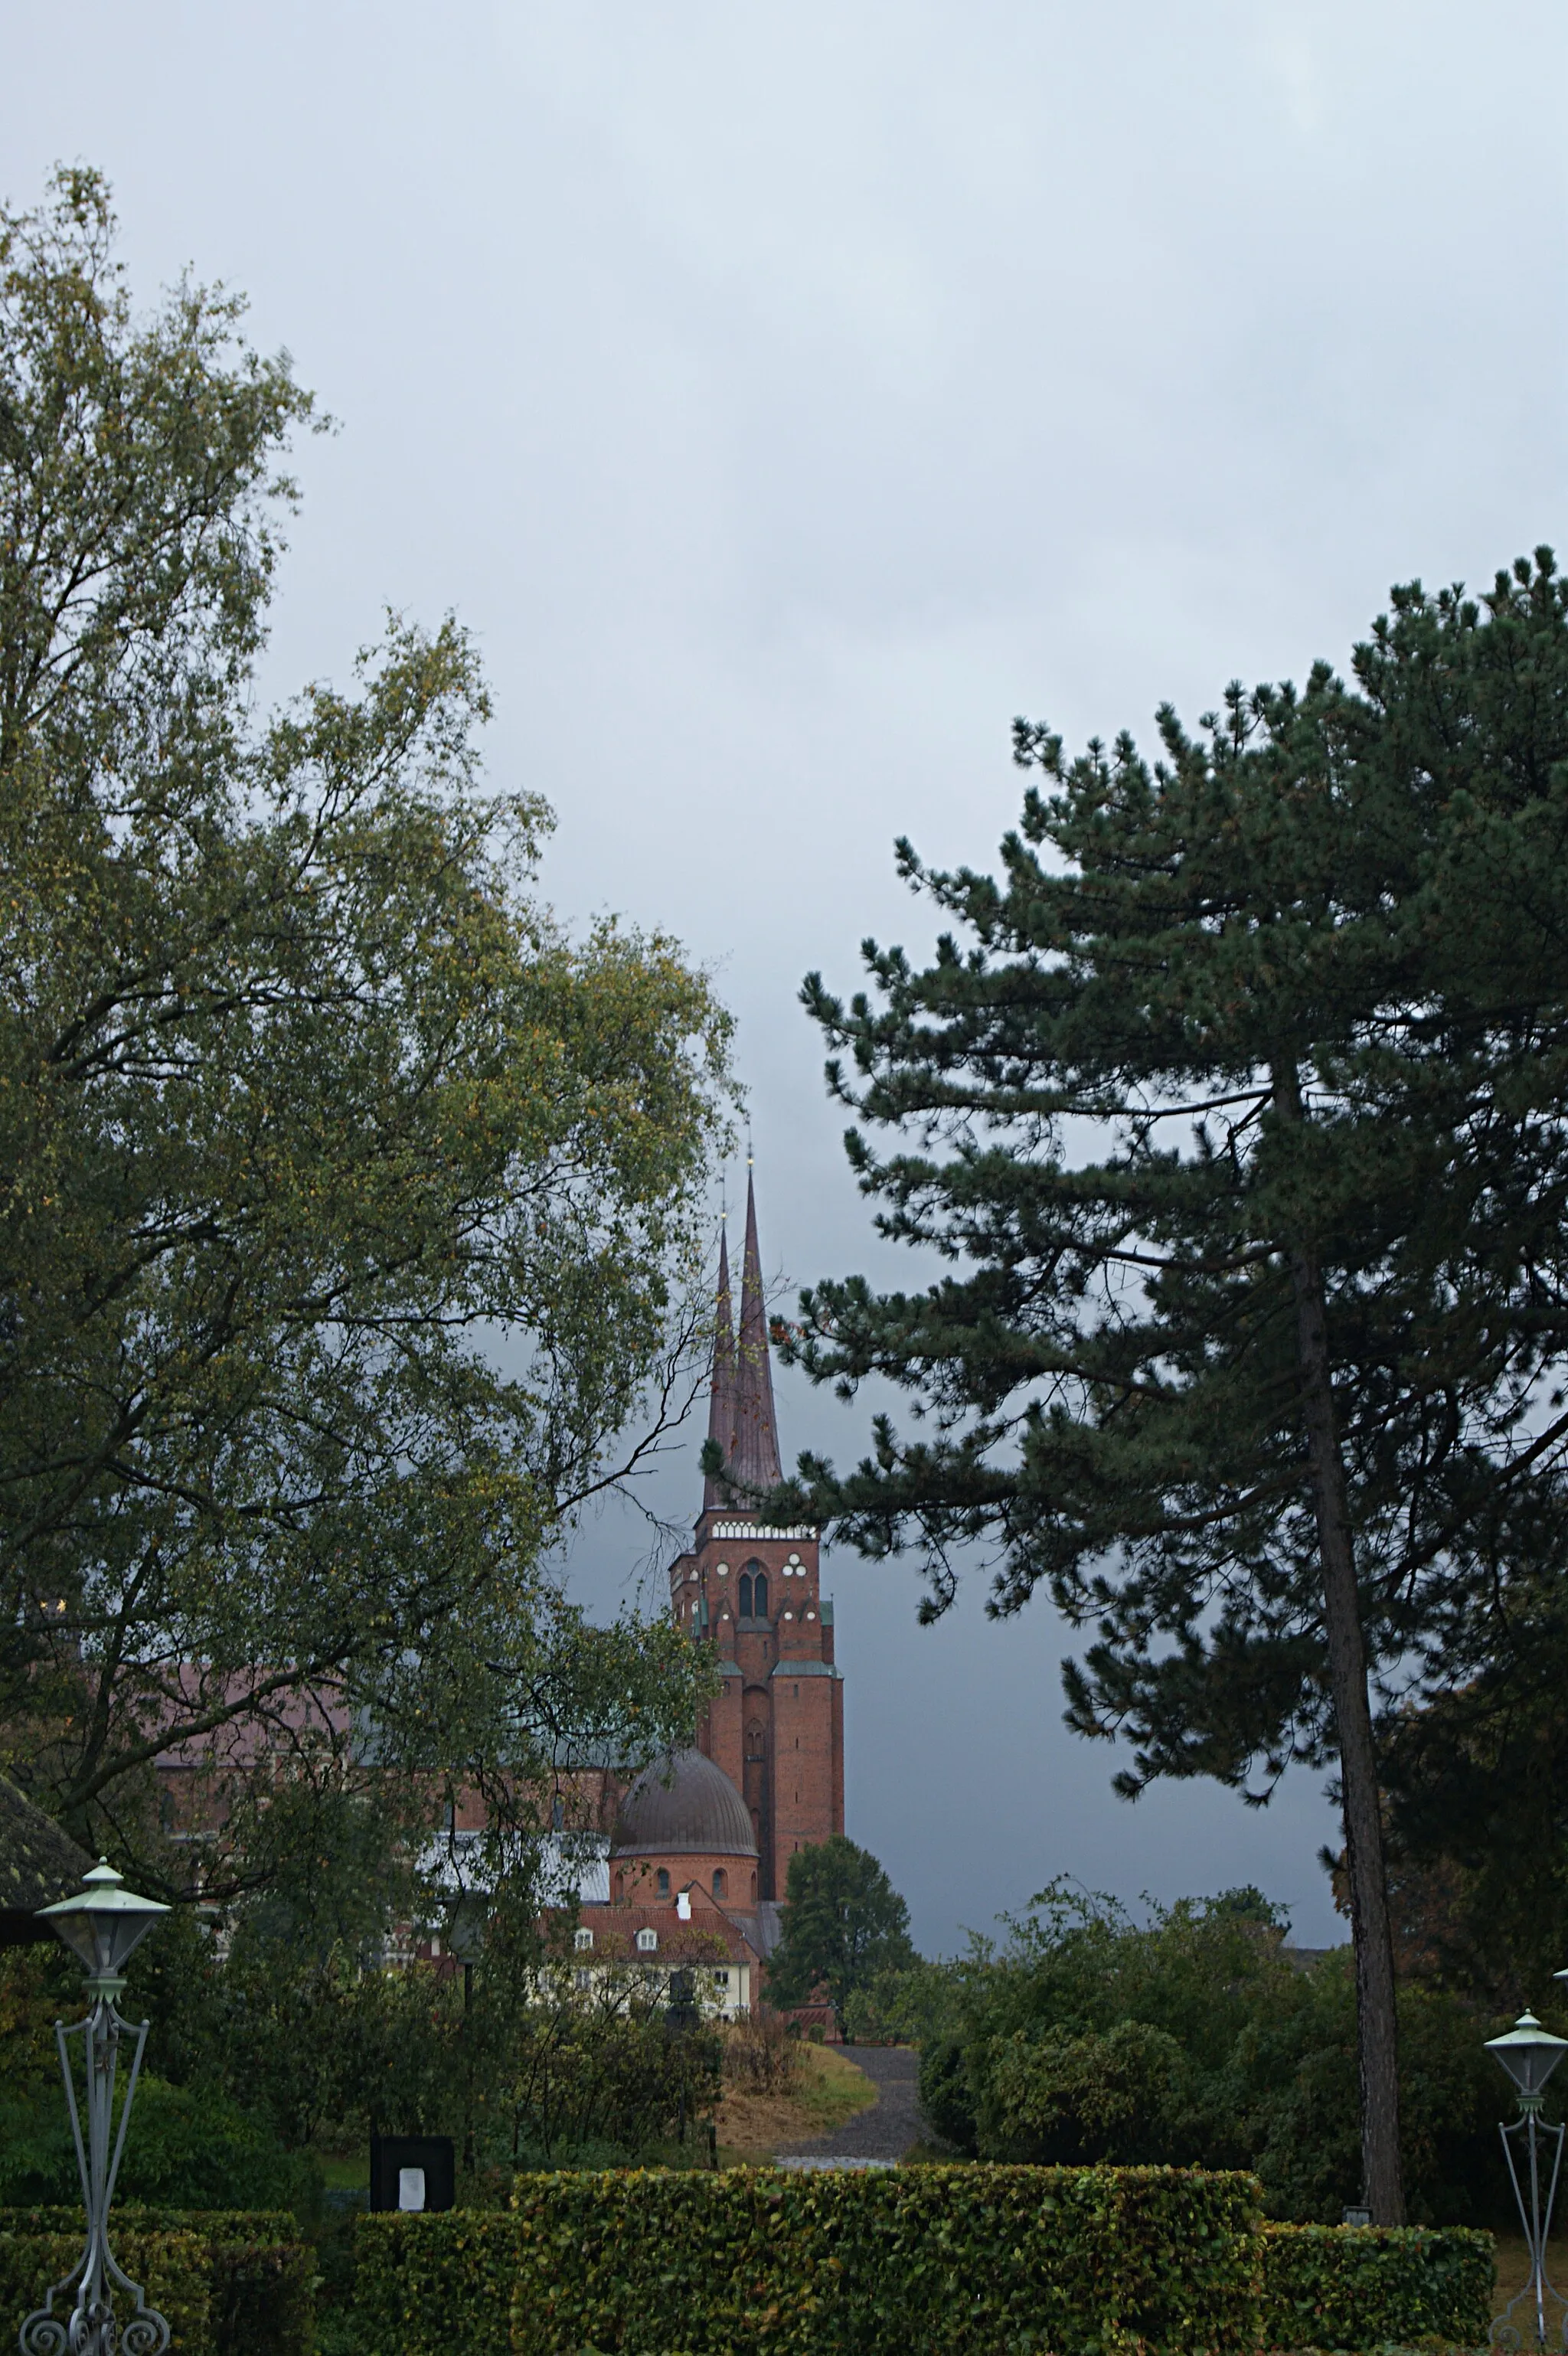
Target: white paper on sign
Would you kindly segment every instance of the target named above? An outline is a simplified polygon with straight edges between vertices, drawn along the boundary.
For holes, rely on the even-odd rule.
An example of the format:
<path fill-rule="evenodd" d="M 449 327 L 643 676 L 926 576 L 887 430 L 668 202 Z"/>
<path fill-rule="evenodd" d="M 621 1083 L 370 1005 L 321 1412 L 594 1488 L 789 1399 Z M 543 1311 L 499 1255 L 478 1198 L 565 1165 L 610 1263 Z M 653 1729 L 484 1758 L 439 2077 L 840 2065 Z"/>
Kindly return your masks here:
<path fill-rule="evenodd" d="M 425 2209 L 426 2189 L 425 2171 L 421 2167 L 404 2167 L 399 2170 L 399 2209 L 402 2211 L 421 2211 Z"/>

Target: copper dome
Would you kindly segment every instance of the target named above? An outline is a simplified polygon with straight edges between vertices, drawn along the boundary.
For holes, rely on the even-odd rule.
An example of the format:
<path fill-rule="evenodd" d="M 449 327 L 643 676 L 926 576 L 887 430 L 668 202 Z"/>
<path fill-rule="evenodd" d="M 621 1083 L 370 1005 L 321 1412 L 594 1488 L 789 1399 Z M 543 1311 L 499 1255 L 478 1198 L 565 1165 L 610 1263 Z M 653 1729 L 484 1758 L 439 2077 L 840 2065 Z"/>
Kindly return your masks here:
<path fill-rule="evenodd" d="M 611 1847 L 616 1856 L 663 1854 L 757 1855 L 756 1840 L 750 1815 L 736 1787 L 718 1766 L 695 1749 L 686 1749 L 650 1765 L 636 1778 L 623 1804 Z"/>

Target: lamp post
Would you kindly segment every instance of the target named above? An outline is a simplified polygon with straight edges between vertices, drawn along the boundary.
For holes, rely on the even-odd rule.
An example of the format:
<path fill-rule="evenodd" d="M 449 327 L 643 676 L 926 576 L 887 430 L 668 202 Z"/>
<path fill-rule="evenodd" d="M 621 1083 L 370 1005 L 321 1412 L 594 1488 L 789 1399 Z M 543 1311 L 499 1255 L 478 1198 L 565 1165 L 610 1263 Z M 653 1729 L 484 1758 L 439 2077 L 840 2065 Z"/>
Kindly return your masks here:
<path fill-rule="evenodd" d="M 1564 2126 L 1544 2125 L 1540 2117 L 1545 2085 L 1568 2047 L 1568 2041 L 1546 2032 L 1528 2010 L 1511 2030 L 1486 2043 L 1519 2089 L 1520 2118 L 1499 2129 L 1531 2264 L 1528 2282 L 1491 2327 L 1490 2339 L 1495 2346 L 1516 2351 L 1524 2345 L 1523 2333 L 1511 2320 L 1514 2308 L 1528 2298 L 1534 2309 L 1533 2344 L 1540 2350 L 1547 2348 L 1546 2299 L 1563 2302 L 1545 2274 L 1545 2250 L 1563 2156 Z M 1549 2151 L 1552 2170 L 1542 2201 L 1542 2161 Z M 1519 2156 L 1525 2158 L 1529 2201 L 1519 2166 Z"/>
<path fill-rule="evenodd" d="M 43 2307 L 25 2319 L 18 2338 L 24 2356 L 161 2356 L 169 2342 L 170 2326 L 114 2260 L 108 2239 L 108 2217 L 150 2023 L 134 2028 L 119 2015 L 115 2001 L 126 1987 L 122 1967 L 154 1922 L 169 1909 L 125 1890 L 121 1876 L 102 1859 L 86 1874 L 80 1893 L 41 1910 L 38 1915 L 85 1965 L 89 2014 L 69 2030 L 57 2020 L 56 2035 L 85 2206 L 87 2233 L 83 2253 L 71 2272 L 49 2288 Z M 134 2039 L 130 2072 L 116 2134 L 113 2130 L 114 2093 L 122 2037 Z M 81 2037 L 85 2062 L 87 2129 L 85 2144 L 68 2038 Z M 133 2298 L 133 2312 L 118 2333 L 111 2297 L 116 2287 Z M 76 2297 L 68 2321 L 54 2312 L 55 2301 L 73 2290 Z"/>

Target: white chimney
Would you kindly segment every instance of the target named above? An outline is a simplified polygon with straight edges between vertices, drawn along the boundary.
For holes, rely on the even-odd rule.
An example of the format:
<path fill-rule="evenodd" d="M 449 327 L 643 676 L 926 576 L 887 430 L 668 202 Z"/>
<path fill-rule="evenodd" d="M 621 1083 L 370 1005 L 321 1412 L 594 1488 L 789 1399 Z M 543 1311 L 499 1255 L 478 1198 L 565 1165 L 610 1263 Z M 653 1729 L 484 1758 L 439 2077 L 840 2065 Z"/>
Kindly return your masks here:
<path fill-rule="evenodd" d="M 678 1891 L 677 1901 L 677 1920 L 684 1922 L 690 1922 L 692 1915 L 690 1892 L 688 1889 Z"/>

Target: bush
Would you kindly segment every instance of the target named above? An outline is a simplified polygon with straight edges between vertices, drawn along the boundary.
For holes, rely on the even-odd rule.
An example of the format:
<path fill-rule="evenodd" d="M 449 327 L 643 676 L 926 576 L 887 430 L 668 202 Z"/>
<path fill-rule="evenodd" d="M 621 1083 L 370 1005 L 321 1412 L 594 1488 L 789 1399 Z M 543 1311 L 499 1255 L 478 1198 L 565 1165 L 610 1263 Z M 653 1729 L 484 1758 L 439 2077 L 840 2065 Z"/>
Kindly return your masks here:
<path fill-rule="evenodd" d="M 848 1997 L 840 2017 L 844 2037 L 850 2042 L 912 2044 L 925 2049 L 952 2031 L 955 2020 L 957 1992 L 953 1967 L 943 1963 L 919 1960 L 909 1965 L 884 1966 Z"/>
<path fill-rule="evenodd" d="M 721 2066 L 723 2081 L 749 2092 L 763 2094 L 784 2093 L 795 2083 L 800 2074 L 799 2046 L 787 2023 L 776 2013 L 755 2013 L 725 2027 L 721 2034 Z"/>
<path fill-rule="evenodd" d="M 1271 2224 L 1264 2229 L 1264 2343 L 1271 2347 L 1372 2351 L 1389 2342 L 1435 2337 L 1472 2346 L 1486 2342 L 1495 2276 L 1491 2234 L 1471 2229 L 1375 2228 Z"/>
<path fill-rule="evenodd" d="M 919 2069 L 919 2095 L 921 2111 L 935 2136 L 955 2152 L 973 2154 L 976 2148 L 976 2125 L 975 2102 L 968 2067 L 968 2048 L 958 2037 L 943 2037 L 923 2047 Z"/>
<path fill-rule="evenodd" d="M 1153 1911 L 1140 1926 L 1113 1902 L 1052 1885 L 998 1948 L 976 1940 L 964 1957 L 888 1982 L 888 2007 L 923 2015 L 921 2099 L 933 2134 L 955 2151 L 1017 2164 L 1159 2164 L 1244 2169 L 1259 2177 L 1268 2214 L 1295 2222 L 1335 2220 L 1361 2187 L 1353 1980 L 1348 1948 L 1302 1968 L 1283 1947 L 1280 1921 L 1255 1892 L 1243 1890 Z M 1483 2041 L 1491 2026 L 1445 1991 L 1407 1986 L 1399 1990 L 1401 2127 L 1408 2213 L 1420 2223 L 1487 2225 L 1509 2216 L 1509 2193 L 1498 2147 L 1499 2093 Z"/>
<path fill-rule="evenodd" d="M 286 2207 L 309 2211 L 317 2196 L 319 2171 L 307 2155 L 285 2153 L 268 2125 L 217 2093 L 174 2087 L 144 2073 L 137 2091 L 118 2188 L 121 2200 L 173 2210 L 271 2210 Z M 75 2202 L 80 2181 L 62 2091 L 58 2079 L 0 2108 L 0 2207 Z"/>
<path fill-rule="evenodd" d="M 1033 2040 L 1019 2030 L 990 2059 L 987 2090 L 987 2144 L 996 2157 L 1061 2165 L 1137 2162 L 1147 2153 L 1179 2140 L 1182 2117 L 1189 2105 L 1184 2050 L 1166 2030 L 1125 2019 L 1105 2031 L 1075 2035 L 1057 2026 Z"/>
<path fill-rule="evenodd" d="M 118 2259 L 174 2327 L 173 2347 L 197 2356 L 309 2356 L 315 2342 L 314 2265 L 310 2249 L 299 2240 L 295 2218 L 285 2212 L 145 2211 L 131 2208 L 112 2215 L 112 2241 Z M 0 2211 L 0 2299 L 26 2298 L 16 2316 L 40 2303 L 45 2286 L 74 2266 L 81 2249 L 80 2209 L 54 2207 Z M 29 2292 L 13 2294 L 15 2278 L 27 2274 Z"/>
<path fill-rule="evenodd" d="M 1168 2170 L 1049 2170 L 993 2168 L 837 2174 L 746 2170 L 543 2176 L 519 2179 L 511 2217 L 375 2217 L 361 2222 L 358 2300 L 367 2356 L 544 2356 L 550 2351 L 754 2351 L 902 2355 L 931 2343 L 936 2317 L 944 2350 L 963 2356 L 1050 2349 L 1061 2356 L 1115 2356 L 1151 2344 L 1164 2356 L 1242 2356 L 1257 2346 L 1257 2194 L 1251 2179 Z"/>

